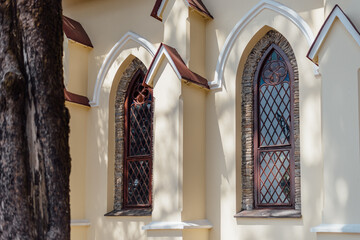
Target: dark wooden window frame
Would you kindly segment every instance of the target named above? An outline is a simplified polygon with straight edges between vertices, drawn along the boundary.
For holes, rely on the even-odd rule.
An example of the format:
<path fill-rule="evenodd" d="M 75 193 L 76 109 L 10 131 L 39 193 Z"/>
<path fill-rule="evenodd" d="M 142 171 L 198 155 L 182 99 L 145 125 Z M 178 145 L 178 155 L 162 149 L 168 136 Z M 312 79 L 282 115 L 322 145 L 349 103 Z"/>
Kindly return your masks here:
<path fill-rule="evenodd" d="M 254 79 L 254 205 L 256 209 L 265 208 L 274 208 L 278 209 L 282 208 L 287 209 L 293 209 L 295 206 L 295 178 L 294 135 L 294 128 L 293 124 L 294 114 L 294 96 L 293 92 L 294 78 L 294 72 L 289 59 L 282 49 L 280 47 L 273 43 L 267 49 L 262 56 L 257 66 Z M 268 146 L 259 147 L 259 121 L 260 123 L 259 114 L 260 109 L 259 96 L 259 87 L 260 75 L 268 57 L 272 52 L 273 50 L 277 51 L 282 58 L 283 58 L 288 70 L 289 75 L 290 95 L 290 120 L 291 118 L 290 127 L 290 143 L 286 145 L 282 145 Z M 260 197 L 258 193 L 260 190 L 260 185 L 259 160 L 260 151 L 290 151 L 290 201 L 287 205 L 282 203 L 264 204 L 260 203 Z"/>
<path fill-rule="evenodd" d="M 139 68 L 133 76 L 131 81 L 128 87 L 126 94 L 124 106 L 125 115 L 124 120 L 124 131 L 125 134 L 124 139 L 124 148 L 123 181 L 123 210 L 130 209 L 147 209 L 152 207 L 152 173 L 153 151 L 153 115 L 151 118 L 151 143 L 150 154 L 146 155 L 138 156 L 129 156 L 130 129 L 129 124 L 130 115 L 129 104 L 129 100 L 133 91 L 134 87 L 139 80 L 139 78 L 144 79 L 144 73 Z M 148 183 L 149 193 L 148 197 L 149 201 L 148 204 L 140 204 L 132 205 L 128 204 L 128 171 L 129 173 L 128 166 L 128 162 L 133 161 L 143 161 L 148 159 L 149 163 L 149 170 Z M 152 89 L 148 87 L 144 87 L 147 88 L 151 95 L 153 94 Z M 152 96 L 152 105 L 154 100 Z"/>

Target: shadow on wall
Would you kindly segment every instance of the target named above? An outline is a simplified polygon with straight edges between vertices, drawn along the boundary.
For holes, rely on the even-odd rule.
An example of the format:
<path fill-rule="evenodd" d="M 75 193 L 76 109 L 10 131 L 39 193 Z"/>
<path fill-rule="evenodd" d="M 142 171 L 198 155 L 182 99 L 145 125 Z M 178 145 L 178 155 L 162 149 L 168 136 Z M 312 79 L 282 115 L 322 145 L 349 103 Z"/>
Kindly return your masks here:
<path fill-rule="evenodd" d="M 342 81 L 337 80 L 342 76 L 342 72 L 333 73 L 332 78 L 324 79 L 323 85 L 328 81 L 329 87 L 324 90 L 324 100 L 330 99 L 323 103 L 323 110 L 324 114 L 327 118 L 324 122 L 323 130 L 324 172 L 324 190 L 325 194 L 324 215 L 324 221 L 330 223 L 348 224 L 351 223 L 359 223 L 359 211 L 358 202 L 360 195 L 358 184 L 360 181 L 360 177 L 358 173 L 360 169 L 359 152 L 359 122 L 360 112 L 359 105 L 355 108 L 357 104 L 348 104 L 355 102 L 360 103 L 359 97 L 360 69 L 357 69 L 357 72 L 347 71 L 352 73 L 346 77 L 346 84 Z M 357 90 L 352 86 L 358 84 Z"/>
<path fill-rule="evenodd" d="M 182 129 L 180 125 L 182 121 L 181 111 L 180 107 L 181 98 L 179 90 L 175 87 L 171 87 L 173 83 L 170 81 L 180 81 L 169 76 L 169 80 L 160 77 L 156 83 L 154 81 L 154 100 L 155 104 L 154 109 L 155 114 L 154 117 L 154 156 L 153 171 L 154 177 L 153 184 L 153 208 L 156 209 L 156 219 L 160 219 L 166 221 L 176 219 L 180 211 L 180 193 L 183 186 L 180 185 L 181 173 L 179 168 L 182 163 L 178 161 L 182 158 L 180 138 Z M 169 64 L 161 64 L 160 68 L 157 73 L 167 73 L 167 68 L 171 68 Z"/>
<path fill-rule="evenodd" d="M 357 80 L 358 86 L 358 103 L 359 109 L 360 107 L 360 67 L 358 70 L 358 82 Z M 359 110 L 359 122 L 360 120 L 360 109 Z M 360 156 L 359 158 L 359 164 L 360 162 Z M 359 132 L 359 136 L 360 138 L 360 134 Z M 359 142 L 360 144 L 360 140 L 359 138 Z"/>
<path fill-rule="evenodd" d="M 232 126 L 234 126 L 233 119 L 234 99 L 233 97 L 227 98 L 227 96 L 224 97 L 223 92 L 216 91 L 212 91 L 207 95 L 206 124 L 206 179 L 207 185 L 206 192 L 207 210 L 206 208 L 207 217 L 213 225 L 213 228 L 209 231 L 210 239 L 221 239 L 221 230 L 224 223 L 221 216 L 222 214 L 223 199 L 233 199 L 233 191 L 230 184 L 235 176 L 235 157 L 231 159 L 226 159 L 225 155 L 234 155 L 232 146 L 234 146 L 233 138 L 229 137 L 234 135 Z M 225 87 L 222 91 L 226 91 Z M 233 210 L 235 214 L 235 208 Z"/>
<path fill-rule="evenodd" d="M 95 233 L 95 239 L 99 238 L 100 239 L 120 239 L 139 240 L 143 240 L 147 239 L 145 232 L 141 227 L 151 222 L 151 217 L 104 217 L 104 219 L 99 219 L 96 225 L 98 229 Z"/>
<path fill-rule="evenodd" d="M 164 23 L 163 26 L 167 25 L 165 29 L 169 32 L 164 32 L 164 38 L 168 41 L 165 43 L 168 43 L 169 39 L 172 44 L 175 40 L 176 43 L 181 43 L 186 36 L 184 36 L 184 31 L 179 31 L 177 27 L 179 24 L 179 19 L 183 19 L 181 17 L 181 11 L 177 11 L 177 9 L 173 10 L 174 7 L 176 7 L 176 1 L 172 0 L 168 0 L 166 4 L 167 5 L 164 11 L 163 16 L 164 17 L 162 21 Z M 170 14 L 174 15 L 169 18 Z M 179 46 L 171 46 L 176 48 Z"/>
<path fill-rule="evenodd" d="M 115 172 L 116 144 L 115 115 L 116 95 L 119 83 L 121 78 L 123 74 L 129 66 L 135 57 L 136 56 L 130 55 L 122 62 L 122 64 L 115 75 L 111 88 L 110 92 L 109 103 L 108 132 L 108 149 L 107 184 L 107 212 L 113 211 L 114 207 L 114 199 L 116 175 Z"/>

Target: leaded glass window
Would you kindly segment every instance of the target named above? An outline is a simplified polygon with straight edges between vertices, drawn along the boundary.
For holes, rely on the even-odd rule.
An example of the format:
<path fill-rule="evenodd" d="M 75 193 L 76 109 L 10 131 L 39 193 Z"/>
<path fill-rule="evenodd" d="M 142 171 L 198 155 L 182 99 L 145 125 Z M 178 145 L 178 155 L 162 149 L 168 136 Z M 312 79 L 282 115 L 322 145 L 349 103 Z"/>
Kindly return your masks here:
<path fill-rule="evenodd" d="M 152 89 L 142 85 L 144 76 L 144 75 L 140 69 L 139 71 L 137 71 L 129 85 L 129 87 L 125 103 L 125 131 L 126 135 L 125 146 L 124 177 L 124 208 L 132 208 L 151 207 L 151 191 L 152 161 L 152 124 L 153 102 Z"/>
<path fill-rule="evenodd" d="M 255 115 L 254 124 L 254 137 L 255 195 L 255 207 L 262 207 L 277 206 L 282 207 L 292 207 L 294 203 L 294 164 L 292 119 L 293 113 L 292 105 L 293 101 L 292 93 L 293 75 L 293 71 L 286 55 L 278 46 L 272 44 L 265 52 L 258 66 L 255 76 L 255 85 L 254 89 L 255 93 L 254 110 Z"/>

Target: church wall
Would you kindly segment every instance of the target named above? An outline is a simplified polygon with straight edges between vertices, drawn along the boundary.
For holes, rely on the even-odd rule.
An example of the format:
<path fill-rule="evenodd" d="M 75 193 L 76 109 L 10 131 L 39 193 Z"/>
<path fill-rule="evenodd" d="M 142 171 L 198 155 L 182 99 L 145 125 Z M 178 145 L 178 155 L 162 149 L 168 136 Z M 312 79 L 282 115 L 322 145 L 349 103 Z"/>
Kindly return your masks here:
<path fill-rule="evenodd" d="M 358 173 L 360 169 L 359 154 L 359 86 L 358 72 L 360 59 L 360 50 L 358 44 L 346 29 L 342 22 L 336 19 L 329 31 L 324 42 L 319 51 L 318 60 L 322 77 L 322 131 L 324 160 L 324 197 L 323 224 L 327 224 L 327 230 L 318 230 L 319 239 L 324 239 L 324 231 L 331 231 L 339 226 L 335 224 L 359 224 L 359 217 L 358 200 L 360 196 L 358 189 L 358 182 L 360 181 Z M 350 234 L 352 230 L 347 225 L 335 231 L 329 240 L 338 237 L 342 239 L 352 239 L 354 236 Z M 331 235 L 328 232 L 325 236 Z M 337 48 L 333 46 L 342 46 Z M 359 229 L 355 227 L 358 233 Z"/>
<path fill-rule="evenodd" d="M 87 110 L 70 105 L 72 135 L 70 137 L 72 156 L 80 156 L 73 161 L 72 185 L 72 218 L 89 220 L 90 225 L 85 232 L 74 228 L 74 234 L 87 235 L 87 239 L 227 239 L 295 239 L 336 239 L 337 234 L 316 234 L 309 230 L 325 221 L 329 223 L 359 223 L 356 202 L 350 199 L 360 198 L 355 182 L 359 182 L 355 174 L 350 174 L 341 181 L 331 180 L 325 176 L 333 170 L 323 164 L 325 158 L 336 163 L 335 155 L 322 150 L 328 146 L 342 154 L 350 140 L 354 146 L 358 143 L 358 72 L 360 60 L 352 57 L 340 62 L 329 61 L 340 55 L 342 59 L 360 48 L 354 44 L 340 44 L 351 39 L 337 24 L 335 33 L 328 37 L 328 45 L 324 45 L 319 55 L 320 76 L 317 68 L 306 56 L 312 42 L 304 34 L 289 18 L 267 7 L 251 19 L 239 34 L 231 48 L 224 66 L 221 88 L 205 91 L 180 81 L 169 64 L 162 64 L 154 80 L 155 112 L 154 178 L 153 182 L 154 200 L 152 216 L 140 217 L 103 217 L 113 209 L 114 185 L 115 140 L 113 123 L 114 89 L 130 61 L 136 56 L 148 69 L 154 55 L 134 40 L 127 41 L 111 63 L 100 90 L 98 105 Z M 241 81 L 247 57 L 259 39 L 272 29 L 278 31 L 288 40 L 295 54 L 299 72 L 300 106 L 301 218 L 234 218 L 242 207 L 241 155 Z M 95 47 L 88 51 L 87 70 L 80 70 L 78 79 L 88 79 L 87 86 L 84 82 L 70 83 L 74 90 L 92 99 L 99 73 L 111 49 L 127 32 L 132 31 L 150 42 L 155 50 L 162 41 L 177 49 L 182 58 L 189 68 L 211 81 L 216 77 L 219 57 L 228 37 L 237 23 L 260 1 L 230 0 L 220 3 L 215 0 L 202 0 L 215 19 L 207 20 L 185 7 L 183 0 L 169 0 L 161 22 L 151 17 L 150 13 L 155 1 L 78 1 L 64 9 L 64 14 L 82 23 Z M 335 3 L 331 0 L 284 1 L 279 2 L 292 9 L 308 26 L 314 39 Z M 142 227 L 154 221 L 185 221 L 206 218 L 212 225 L 211 230 L 143 230 Z M 342 110 L 329 93 L 323 94 L 326 81 L 334 83 L 340 78 L 350 80 L 356 87 L 348 89 L 350 93 L 345 101 L 356 102 L 356 111 L 350 112 L 351 103 Z M 352 116 L 344 119 L 345 129 L 356 132 L 348 140 L 340 130 L 332 133 L 329 142 L 323 141 L 324 131 L 339 123 L 329 111 L 324 115 L 324 108 L 336 107 Z M 343 153 L 352 163 L 339 169 L 339 178 L 358 169 L 359 146 Z M 358 12 L 360 3 L 348 0 L 340 5 L 360 28 Z M 68 61 L 81 61 L 83 54 L 82 49 L 69 49 L 74 55 Z M 335 69 L 345 69 L 350 62 L 353 72 L 335 72 Z M 337 195 L 326 194 L 335 186 Z M 84 147 L 78 150 L 74 147 L 81 142 Z M 352 239 L 355 235 L 345 235 L 344 238 Z M 334 120 L 324 124 L 324 118 Z M 343 139 L 342 144 L 337 144 L 339 139 Z M 84 120 L 88 125 L 80 125 Z M 329 45 L 342 46 L 335 48 Z M 199 168 L 198 173 L 193 165 Z"/>

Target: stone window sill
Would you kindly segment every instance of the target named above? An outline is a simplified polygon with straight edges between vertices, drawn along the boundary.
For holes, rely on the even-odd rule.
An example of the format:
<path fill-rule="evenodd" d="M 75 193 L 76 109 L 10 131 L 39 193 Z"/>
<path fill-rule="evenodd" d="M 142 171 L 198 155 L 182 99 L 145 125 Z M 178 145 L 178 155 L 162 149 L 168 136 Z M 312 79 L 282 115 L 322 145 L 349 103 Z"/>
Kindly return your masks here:
<path fill-rule="evenodd" d="M 110 212 L 105 214 L 104 216 L 114 217 L 121 216 L 140 216 L 138 217 L 145 216 L 151 216 L 152 214 L 152 209 L 124 209 L 122 210 L 114 210 Z"/>
<path fill-rule="evenodd" d="M 300 218 L 302 217 L 301 212 L 300 210 L 290 209 L 256 209 L 252 210 L 244 210 L 234 215 L 235 218 Z"/>

